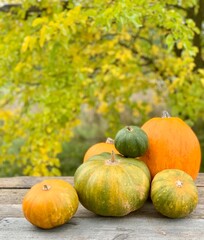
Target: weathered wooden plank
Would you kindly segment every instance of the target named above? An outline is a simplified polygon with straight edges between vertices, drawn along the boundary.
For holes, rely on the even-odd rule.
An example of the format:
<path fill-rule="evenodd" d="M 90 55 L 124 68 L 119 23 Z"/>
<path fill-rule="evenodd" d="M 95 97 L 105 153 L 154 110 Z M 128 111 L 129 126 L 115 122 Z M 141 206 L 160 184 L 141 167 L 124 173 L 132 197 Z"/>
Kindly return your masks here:
<path fill-rule="evenodd" d="M 38 182 L 39 182 L 45 179 L 54 178 L 59 178 L 69 182 L 69 183 L 73 185 L 73 176 L 69 176 L 53 177 L 32 177 L 24 176 L 22 177 L 18 177 L 4 178 L 0 178 L 0 189 L 6 188 L 7 189 L 11 188 L 16 189 L 14 188 L 20 189 L 18 188 L 23 188 L 27 189 L 31 187 Z M 200 173 L 198 176 L 198 178 L 196 180 L 196 185 L 199 187 L 204 187 L 204 173 Z"/>
<path fill-rule="evenodd" d="M 18 204 L 22 202 L 23 198 L 25 195 L 29 190 L 30 189 L 0 189 L 0 205 L 3 204 Z M 199 201 L 199 203 L 203 203 L 204 201 L 204 188 L 202 187 L 198 187 Z"/>
<path fill-rule="evenodd" d="M 28 189 L 32 187 L 35 184 L 43 180 L 48 179 L 54 179 L 52 178 L 62 179 L 69 182 L 69 183 L 73 185 L 73 177 L 53 177 L 31 177 L 25 176 L 23 177 L 14 177 L 4 178 L 0 178 L 0 189 Z"/>
<path fill-rule="evenodd" d="M 0 192 L 0 205 L 5 204 L 20 204 L 22 202 L 23 198 L 25 195 L 29 190 L 27 189 L 1 189 Z M 202 204 L 204 203 L 204 188 L 198 188 L 199 196 L 199 203 Z"/>
<path fill-rule="evenodd" d="M 0 204 L 0 220 L 3 220 L 1 219 L 11 217 L 16 218 L 22 218 L 24 217 L 22 209 L 22 205 L 20 204 Z M 80 204 L 79 205 L 78 209 L 74 217 L 85 217 L 89 218 L 90 217 L 94 217 L 97 215 L 93 213 L 86 209 Z"/>
<path fill-rule="evenodd" d="M 0 220 L 4 219 L 2 218 L 13 217 L 21 218 L 23 217 L 22 206 L 21 204 L 0 204 Z"/>
<path fill-rule="evenodd" d="M 23 217 L 22 206 L 21 204 L 0 204 L 0 220 L 4 218 L 10 217 L 21 218 Z M 147 201 L 144 206 L 140 209 L 128 215 L 130 217 L 151 218 L 165 218 L 155 210 L 154 207 L 150 201 Z M 204 207 L 203 203 L 199 203 L 196 208 L 187 218 L 196 219 L 204 219 Z M 74 217 L 80 217 L 95 218 L 96 214 L 93 213 L 84 208 L 80 203 L 79 207 Z"/>
<path fill-rule="evenodd" d="M 24 196 L 28 190 L 29 189 L 1 189 L 0 192 L 0 204 L 17 204 L 21 203 Z"/>
<path fill-rule="evenodd" d="M 10 216 L 13 217 L 22 217 L 22 212 L 18 209 L 20 209 L 23 198 L 28 190 L 30 189 L 1 189 L 0 192 L 0 219 Z M 197 207 L 193 213 L 189 216 L 187 217 L 192 218 L 199 218 L 203 219 L 204 217 L 204 203 L 203 205 L 204 199 L 204 188 L 202 187 L 198 187 L 199 193 L 199 203 Z M 138 211 L 137 212 L 136 214 L 138 214 L 142 216 L 151 217 L 158 217 L 158 215 L 154 209 L 154 208 L 150 200 L 148 200 L 144 207 Z M 77 213 L 80 216 L 84 216 L 84 213 L 88 214 L 87 218 L 88 216 L 89 218 L 89 211 L 85 210 L 82 206 Z"/>
<path fill-rule="evenodd" d="M 92 218 L 80 218 L 74 217 L 66 224 L 57 228 L 49 230 L 42 230 L 33 226 L 23 218 L 9 218 L 3 219 L 0 223 L 0 239 L 9 240 L 26 240 L 30 239 L 41 240 L 47 239 L 52 240 L 60 239 L 61 240 L 120 240 L 128 239 L 131 240 L 135 239 L 156 240 L 160 239 L 165 240 L 173 240 L 177 239 L 181 240 L 188 239 L 192 240 L 203 239 L 204 233 L 204 219 L 181 219 L 177 220 L 173 219 L 161 218 L 134 218 L 129 217 L 119 218 L 107 218 L 102 217 Z"/>
<path fill-rule="evenodd" d="M 204 187 L 204 173 L 199 173 L 199 174 L 195 182 L 198 187 Z"/>
<path fill-rule="evenodd" d="M 34 185 L 34 184 L 47 178 L 48 177 L 25 177 L 3 178 L 0 179 L 0 239 L 9 240 L 29 239 L 42 240 L 46 239 L 53 240 L 59 239 L 88 240 L 107 239 L 105 240 L 140 239 L 192 239 L 190 240 L 204 239 L 204 203 L 204 174 L 199 174 L 196 183 L 199 193 L 199 203 L 195 211 L 184 219 L 180 219 L 178 220 L 165 218 L 155 210 L 150 200 L 148 200 L 142 208 L 122 218 L 110 218 L 97 216 L 80 205 L 74 217 L 66 224 L 61 227 L 47 231 L 32 226 L 23 216 L 21 203 L 24 196 L 30 187 Z M 69 182 L 73 185 L 73 177 L 59 177 Z"/>

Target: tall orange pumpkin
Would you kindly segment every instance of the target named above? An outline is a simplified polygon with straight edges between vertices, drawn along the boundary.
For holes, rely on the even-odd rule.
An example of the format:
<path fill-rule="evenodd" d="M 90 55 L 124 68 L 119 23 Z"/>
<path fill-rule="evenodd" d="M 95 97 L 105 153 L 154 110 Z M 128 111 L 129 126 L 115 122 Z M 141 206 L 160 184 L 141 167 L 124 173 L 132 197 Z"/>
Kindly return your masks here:
<path fill-rule="evenodd" d="M 198 174 L 200 168 L 201 158 L 201 151 L 199 142 L 195 134 L 192 130 L 184 121 L 177 117 L 171 117 L 165 110 L 162 117 L 153 118 L 147 121 L 142 127 L 142 128 L 146 133 L 148 135 L 149 145 L 148 149 L 145 155 L 141 157 L 141 158 L 148 166 L 152 176 L 153 177 L 162 170 L 167 169 L 179 169 L 184 171 L 190 175 L 195 180 Z"/>
<path fill-rule="evenodd" d="M 84 156 L 83 162 L 85 162 L 91 157 L 95 155 L 97 155 L 104 152 L 109 152 L 110 154 L 113 150 L 115 152 L 113 153 L 119 154 L 119 153 L 116 149 L 114 144 L 114 140 L 110 138 L 107 138 L 106 142 L 103 142 L 97 143 L 91 146 L 86 152 Z"/>

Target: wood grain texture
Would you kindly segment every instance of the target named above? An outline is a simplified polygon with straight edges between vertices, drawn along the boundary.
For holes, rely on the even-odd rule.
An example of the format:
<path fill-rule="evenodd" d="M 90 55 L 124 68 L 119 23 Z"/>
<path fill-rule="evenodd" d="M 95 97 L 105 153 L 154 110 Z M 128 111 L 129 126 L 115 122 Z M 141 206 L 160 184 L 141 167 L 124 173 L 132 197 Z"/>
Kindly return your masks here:
<path fill-rule="evenodd" d="M 199 173 L 199 174 L 195 182 L 198 187 L 204 187 L 204 173 Z"/>
<path fill-rule="evenodd" d="M 21 204 L 0 204 L 0 221 L 1 219 L 10 217 L 21 218 L 23 217 L 22 206 Z M 149 201 L 145 203 L 145 204 L 142 208 L 134 212 L 129 214 L 128 217 L 147 218 L 162 218 L 163 216 L 157 212 L 156 211 L 150 201 Z M 204 219 L 204 205 L 202 204 L 198 204 L 195 210 L 188 216 L 185 218 L 194 219 Z M 80 204 L 78 209 L 74 217 L 78 217 L 95 218 L 98 216 L 86 209 Z"/>
<path fill-rule="evenodd" d="M 0 220 L 2 220 L 4 218 L 13 217 L 18 218 L 22 218 L 24 217 L 22 209 L 22 205 L 20 204 L 3 204 L 5 205 L 0 204 Z M 89 218 L 92 217 L 96 217 L 96 215 L 83 207 L 80 203 L 77 211 L 74 217 L 85 217 Z"/>
<path fill-rule="evenodd" d="M 46 239 L 53 240 L 59 239 L 60 240 L 66 239 L 75 240 L 98 240 L 96 239 L 105 240 L 142 239 L 160 239 L 177 240 L 181 239 L 200 240 L 204 239 L 204 174 L 199 174 L 196 183 L 199 193 L 199 203 L 197 207 L 190 215 L 183 219 L 177 219 L 179 220 L 165 218 L 154 209 L 154 207 L 149 199 L 142 208 L 124 217 L 119 218 L 101 217 L 89 211 L 80 205 L 74 217 L 66 224 L 61 227 L 47 231 L 34 227 L 24 218 L 21 204 L 24 196 L 31 186 L 40 181 L 41 181 L 50 177 L 25 177 L 3 178 L 0 179 L 0 240 L 28 240 L 26 239 L 42 240 Z M 61 178 L 73 185 L 73 177 L 59 177 Z"/>
<path fill-rule="evenodd" d="M 69 182 L 72 186 L 73 184 L 73 177 L 32 177 L 25 176 L 21 177 L 17 177 L 5 178 L 0 178 L 0 189 L 28 189 L 32 187 L 35 184 L 43 180 L 47 179 L 51 179 L 55 178 L 62 179 Z"/>
<path fill-rule="evenodd" d="M 38 182 L 39 182 L 45 179 L 56 178 L 62 179 L 69 182 L 69 183 L 73 185 L 73 178 L 72 176 L 52 177 L 30 177 L 25 176 L 21 177 L 4 178 L 0 178 L 0 189 L 22 189 L 28 189 Z M 197 178 L 196 181 L 196 185 L 199 187 L 204 187 L 204 173 L 200 173 Z"/>
<path fill-rule="evenodd" d="M 49 230 L 42 230 L 33 226 L 24 219 L 22 218 L 5 218 L 0 223 L 0 239 L 9 240 L 29 240 L 27 239 L 44 240 L 46 239 L 53 240 L 57 239 L 62 240 L 68 239 L 73 240 L 123 240 L 127 239 L 131 240 L 136 239 L 155 240 L 153 239 L 171 240 L 175 239 L 180 240 L 185 239 L 192 240 L 203 239 L 204 233 L 204 219 L 195 219 L 193 222 L 189 219 L 174 220 L 165 218 L 155 218 L 157 219 L 149 218 L 122 218 L 98 217 L 97 219 L 93 218 L 80 218 L 74 217 L 66 224 L 57 228 Z"/>

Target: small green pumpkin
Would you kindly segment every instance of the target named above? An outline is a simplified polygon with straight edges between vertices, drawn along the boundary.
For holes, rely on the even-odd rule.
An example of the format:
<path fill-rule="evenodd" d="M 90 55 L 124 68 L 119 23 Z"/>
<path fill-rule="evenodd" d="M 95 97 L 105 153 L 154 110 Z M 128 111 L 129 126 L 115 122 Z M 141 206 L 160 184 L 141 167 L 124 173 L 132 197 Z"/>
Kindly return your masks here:
<path fill-rule="evenodd" d="M 147 198 L 148 198 L 150 186 L 150 180 L 149 178 L 150 174 L 148 168 L 141 162 L 135 159 L 124 158 L 114 154 L 110 155 L 105 154 L 103 155 L 94 156 L 94 159 L 90 159 L 79 167 L 76 171 L 74 177 L 74 185 L 79 197 L 79 199 L 82 205 L 89 210 L 99 215 L 106 216 L 123 216 L 142 207 Z M 137 165 L 136 162 L 140 162 Z"/>
<path fill-rule="evenodd" d="M 176 169 L 166 169 L 156 174 L 152 182 L 151 187 L 151 198 L 154 206 L 156 210 L 165 216 L 172 218 L 180 218 L 185 217 L 189 214 L 196 208 L 198 201 L 198 191 L 196 186 L 191 176 L 183 171 Z"/>
<path fill-rule="evenodd" d="M 126 127 L 118 131 L 118 132 L 115 137 L 115 146 L 118 151 L 123 155 L 126 157 L 133 157 L 131 158 L 138 157 L 144 155 L 148 148 L 148 138 L 145 132 L 140 128 L 136 126 L 126 126 Z"/>

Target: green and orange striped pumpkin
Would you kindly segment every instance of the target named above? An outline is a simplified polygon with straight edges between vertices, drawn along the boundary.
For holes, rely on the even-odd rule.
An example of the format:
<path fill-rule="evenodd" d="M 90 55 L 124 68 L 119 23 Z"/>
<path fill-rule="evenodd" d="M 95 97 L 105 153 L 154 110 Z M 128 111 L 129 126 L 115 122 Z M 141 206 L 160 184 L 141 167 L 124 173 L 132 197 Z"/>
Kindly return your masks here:
<path fill-rule="evenodd" d="M 129 159 L 118 155 L 105 153 L 101 155 L 96 156 L 84 163 L 76 170 L 74 178 L 74 185 L 79 197 L 79 199 L 82 205 L 89 210 L 99 215 L 106 216 L 124 216 L 131 212 L 136 210 L 142 206 L 148 197 L 150 186 L 150 174 L 146 165 L 141 161 L 134 159 Z"/>
<path fill-rule="evenodd" d="M 185 172 L 181 170 L 175 169 L 166 169 L 156 174 L 151 184 L 151 198 L 154 206 L 157 211 L 166 216 L 170 218 L 180 218 L 185 217 L 189 214 L 196 208 L 198 201 L 198 191 L 196 186 L 191 176 Z"/>

